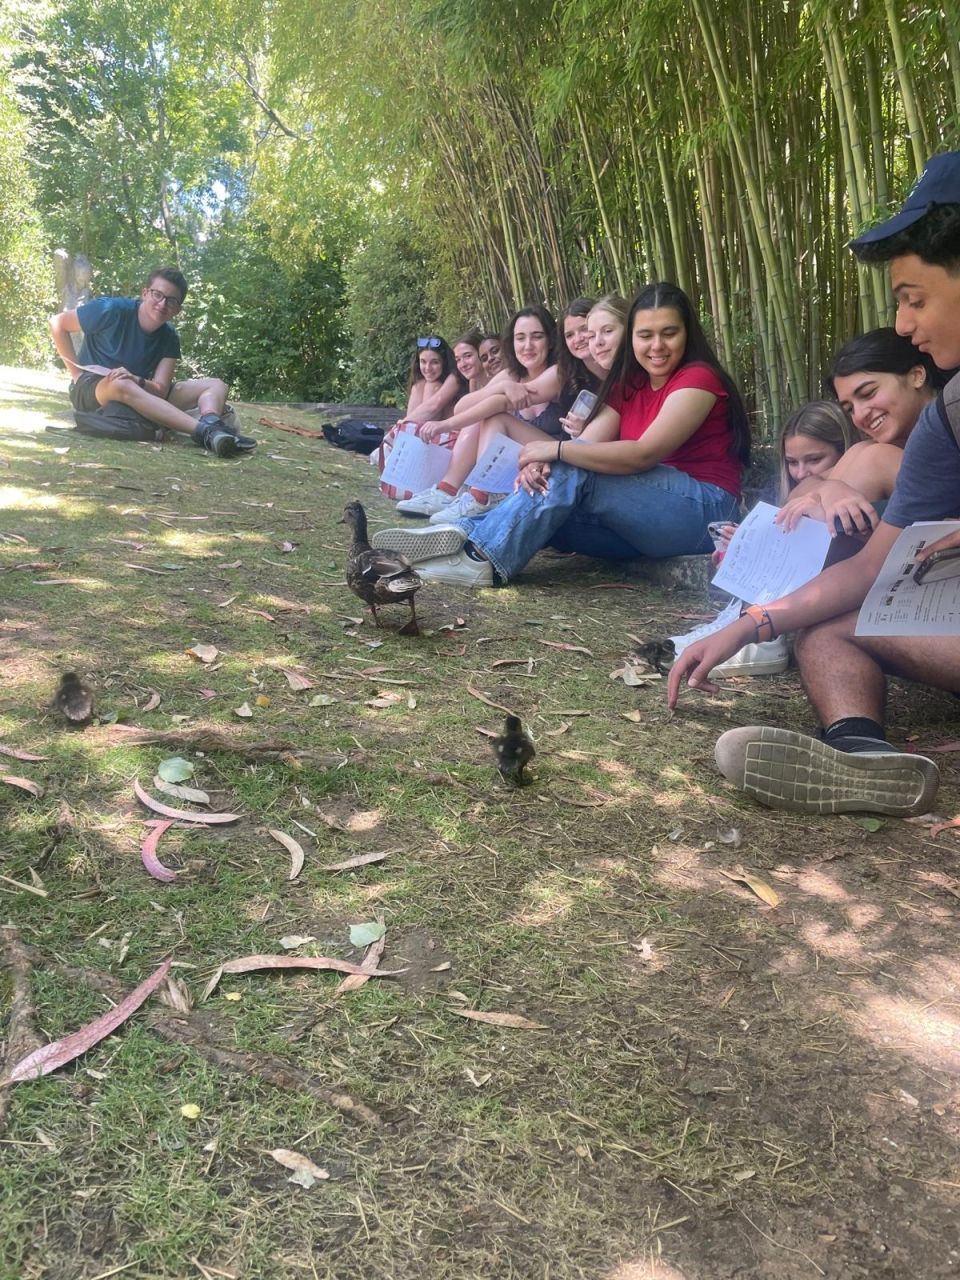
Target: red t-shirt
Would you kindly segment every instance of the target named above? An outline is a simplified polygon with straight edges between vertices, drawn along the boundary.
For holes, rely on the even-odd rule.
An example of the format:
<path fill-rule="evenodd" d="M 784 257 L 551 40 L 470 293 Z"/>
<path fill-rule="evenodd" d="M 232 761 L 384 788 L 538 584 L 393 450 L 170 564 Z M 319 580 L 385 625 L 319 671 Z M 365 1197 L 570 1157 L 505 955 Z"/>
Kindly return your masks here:
<path fill-rule="evenodd" d="M 701 425 L 676 451 L 660 460 L 661 464 L 674 467 L 697 480 L 719 486 L 739 499 L 742 465 L 732 452 L 733 434 L 728 418 L 728 393 L 716 372 L 706 364 L 694 362 L 680 367 L 663 386 L 655 390 L 650 387 L 645 375 L 642 382 L 624 395 L 618 386 L 611 390 L 607 403 L 620 414 L 619 439 L 639 439 L 657 418 L 667 397 L 676 390 L 688 388 L 704 390 L 715 396 L 716 400 Z"/>

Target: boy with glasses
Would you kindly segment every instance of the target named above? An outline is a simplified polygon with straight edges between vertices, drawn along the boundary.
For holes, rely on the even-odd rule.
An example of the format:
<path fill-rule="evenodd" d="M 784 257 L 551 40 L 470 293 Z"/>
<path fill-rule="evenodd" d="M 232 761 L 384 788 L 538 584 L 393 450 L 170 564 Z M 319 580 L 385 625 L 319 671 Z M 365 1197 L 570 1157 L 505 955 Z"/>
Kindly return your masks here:
<path fill-rule="evenodd" d="M 152 269 L 138 298 L 97 298 L 73 310 L 64 310 L 49 321 L 53 343 L 73 378 L 69 394 L 75 410 L 92 414 L 112 402 L 124 404 L 143 418 L 162 427 L 189 435 L 196 444 L 223 458 L 255 449 L 256 441 L 240 435 L 224 422 L 223 415 L 228 388 L 220 379 L 208 378 L 174 382 L 175 365 L 181 354 L 180 340 L 170 320 L 180 312 L 188 290 L 184 275 L 174 267 Z M 83 334 L 79 354 L 74 352 L 71 333 Z M 200 408 L 198 422 L 186 411 Z"/>

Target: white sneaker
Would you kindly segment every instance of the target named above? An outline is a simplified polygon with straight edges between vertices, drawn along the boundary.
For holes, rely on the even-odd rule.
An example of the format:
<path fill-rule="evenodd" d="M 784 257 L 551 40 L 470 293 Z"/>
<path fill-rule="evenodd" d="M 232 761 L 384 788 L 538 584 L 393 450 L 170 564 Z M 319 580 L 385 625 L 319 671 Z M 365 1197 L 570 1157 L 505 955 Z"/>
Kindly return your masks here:
<path fill-rule="evenodd" d="M 457 500 L 453 497 L 434 486 L 429 489 L 413 496 L 412 498 L 400 501 L 396 505 L 396 509 L 403 514 L 429 516 L 442 512 Z"/>
<path fill-rule="evenodd" d="M 406 557 L 413 565 L 440 557 L 451 556 L 461 551 L 466 540 L 466 534 L 456 526 L 446 527 L 428 525 L 414 528 L 389 528 L 377 531 L 371 538 L 373 548 L 394 550 Z"/>
<path fill-rule="evenodd" d="M 789 652 L 785 636 L 780 636 L 770 641 L 748 644 L 722 664 L 714 668 L 710 673 L 710 679 L 738 676 L 752 676 L 778 674 L 786 671 L 789 665 Z"/>
<path fill-rule="evenodd" d="M 475 560 L 462 550 L 456 554 L 430 559 L 417 565 L 417 574 L 425 582 L 435 582 L 476 587 L 491 587 L 493 583 L 493 573 L 491 563 L 485 560 Z"/>
<path fill-rule="evenodd" d="M 441 511 L 438 511 L 430 517 L 430 524 L 446 524 L 451 522 L 484 514 L 503 501 L 507 494 L 490 494 L 487 503 L 482 503 L 476 500 L 468 490 L 464 490 L 460 495 Z"/>

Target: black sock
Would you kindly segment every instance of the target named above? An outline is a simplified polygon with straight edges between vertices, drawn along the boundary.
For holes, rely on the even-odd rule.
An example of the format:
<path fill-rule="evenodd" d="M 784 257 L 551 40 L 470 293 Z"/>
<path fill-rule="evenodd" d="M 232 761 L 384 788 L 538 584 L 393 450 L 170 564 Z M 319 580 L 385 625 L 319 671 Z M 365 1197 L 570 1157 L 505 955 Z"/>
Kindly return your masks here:
<path fill-rule="evenodd" d="M 464 543 L 463 550 L 472 561 L 479 562 L 486 562 L 487 558 L 478 550 L 472 542 L 468 540 Z"/>
<path fill-rule="evenodd" d="M 874 720 L 866 717 L 846 717 L 835 722 L 826 728 L 823 734 L 823 740 L 829 745 L 843 749 L 840 745 L 841 740 L 853 738 L 864 738 L 886 743 L 886 738 L 883 726 Z"/>

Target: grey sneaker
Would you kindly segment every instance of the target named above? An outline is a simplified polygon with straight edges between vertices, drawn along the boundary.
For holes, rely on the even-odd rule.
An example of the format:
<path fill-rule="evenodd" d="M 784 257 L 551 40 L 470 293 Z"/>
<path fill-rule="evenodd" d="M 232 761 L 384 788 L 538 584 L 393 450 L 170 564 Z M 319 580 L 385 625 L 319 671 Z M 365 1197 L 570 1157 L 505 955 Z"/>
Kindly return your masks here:
<path fill-rule="evenodd" d="M 467 535 L 456 526 L 427 526 L 414 528 L 390 528 L 377 531 L 371 539 L 371 545 L 377 549 L 386 549 L 398 551 L 414 564 L 439 557 L 454 555 L 462 550 Z"/>
<path fill-rule="evenodd" d="M 934 762 L 924 757 L 892 750 L 853 754 L 837 750 L 812 737 L 792 730 L 761 726 L 750 726 L 727 731 L 718 739 L 715 750 L 716 763 L 722 775 L 760 803 L 770 807 L 815 814 L 872 812 L 901 818 L 930 811 L 939 785 L 939 772 Z"/>

